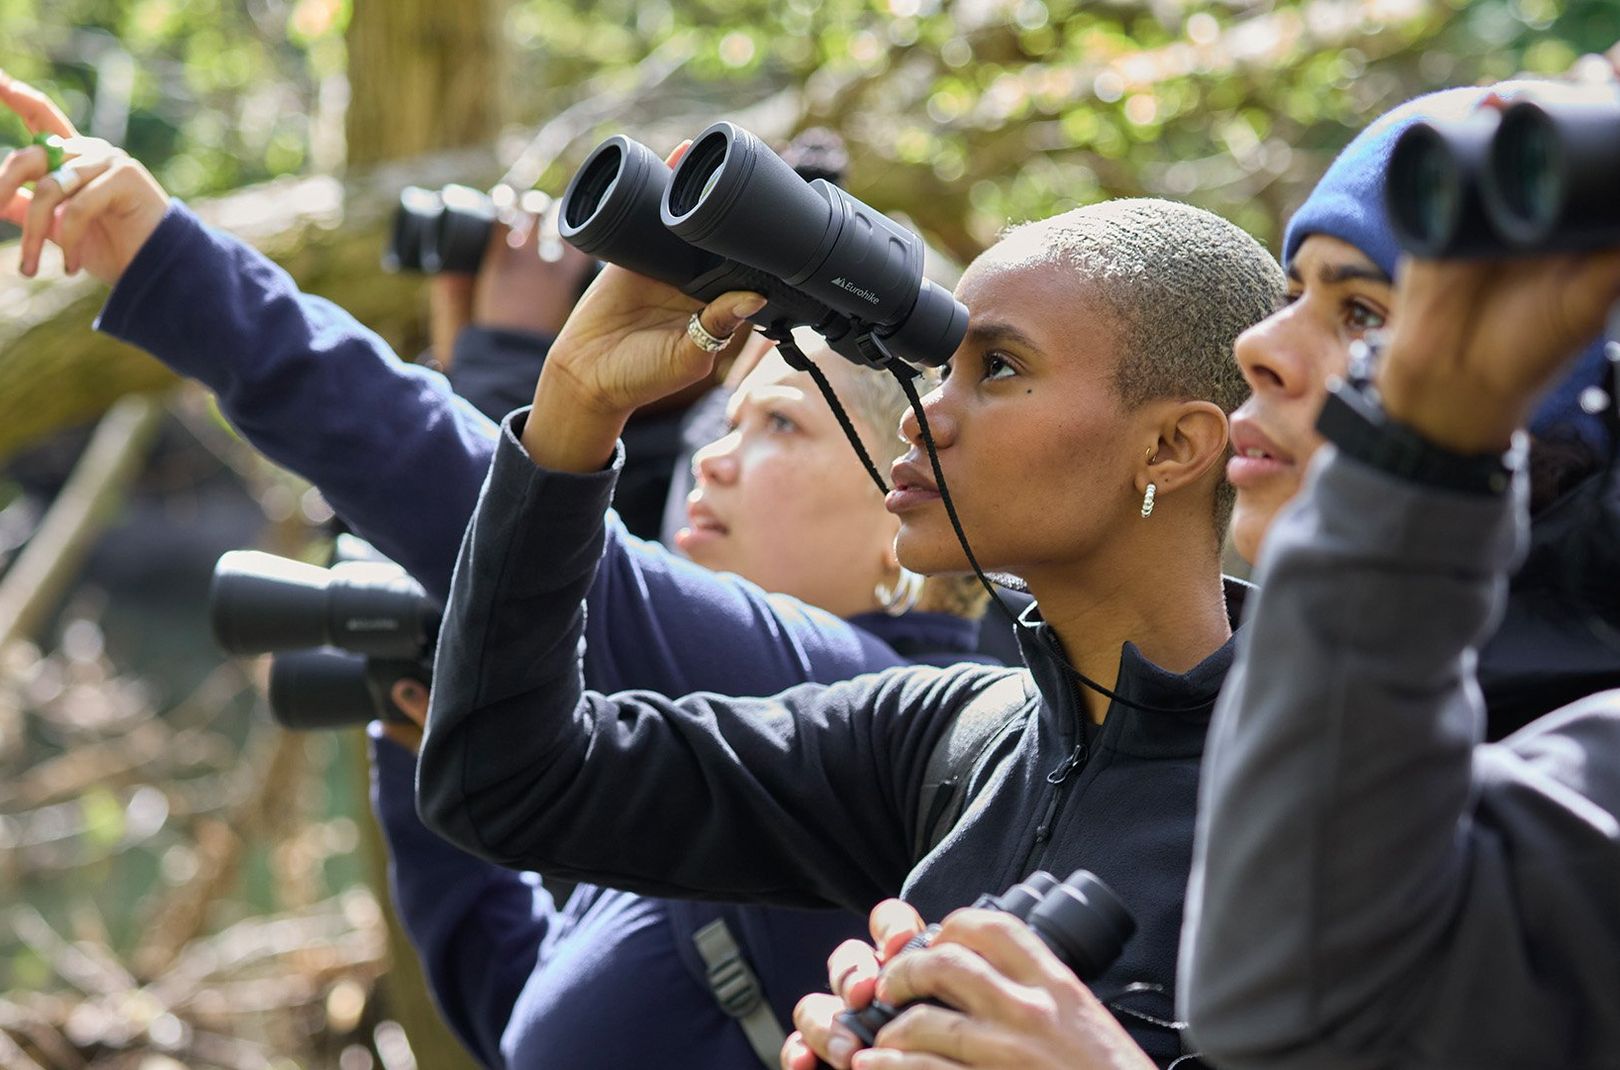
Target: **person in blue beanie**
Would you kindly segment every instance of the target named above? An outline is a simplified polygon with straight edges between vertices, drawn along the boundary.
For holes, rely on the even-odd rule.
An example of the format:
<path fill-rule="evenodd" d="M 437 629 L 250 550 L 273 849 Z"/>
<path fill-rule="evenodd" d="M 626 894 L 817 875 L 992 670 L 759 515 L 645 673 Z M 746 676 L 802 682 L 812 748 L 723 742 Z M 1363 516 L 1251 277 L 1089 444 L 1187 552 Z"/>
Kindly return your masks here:
<path fill-rule="evenodd" d="M 1620 692 L 1589 695 L 1497 743 L 1486 743 L 1480 672 L 1529 531 L 1531 475 L 1519 429 L 1575 424 L 1574 437 L 1602 441 L 1557 382 L 1593 384 L 1584 347 L 1620 300 L 1620 249 L 1498 261 L 1403 262 L 1393 291 L 1379 279 L 1395 261 L 1377 261 L 1377 218 L 1355 214 L 1348 190 L 1359 186 L 1379 205 L 1377 164 L 1400 125 L 1422 115 L 1454 116 L 1480 105 L 1486 94 L 1472 90 L 1416 101 L 1352 146 L 1325 181 L 1337 196 L 1307 205 L 1288 234 L 1297 312 L 1281 315 L 1297 344 L 1313 332 L 1307 318 L 1354 333 L 1368 324 L 1377 287 L 1389 295 L 1387 335 L 1370 390 L 1351 383 L 1331 387 L 1319 428 L 1330 445 L 1316 451 L 1298 496 L 1269 523 L 1256 574 L 1261 588 L 1211 730 L 1182 952 L 1179 999 L 1193 1038 L 1215 1065 L 1242 1070 L 1293 1067 L 1614 1067 L 1620 1037 Z M 1273 338 L 1268 362 L 1249 352 L 1250 376 L 1276 376 L 1283 347 Z M 1587 585 L 1612 585 L 1613 567 L 1579 577 Z"/>
<path fill-rule="evenodd" d="M 26 227 L 25 271 L 34 272 L 46 233 L 66 247 L 67 262 L 115 285 L 98 325 L 214 388 L 231 422 L 266 455 L 312 480 L 346 521 L 442 599 L 454 556 L 495 447 L 495 427 L 433 372 L 401 363 L 380 339 L 328 302 L 300 293 L 285 272 L 243 243 L 201 223 L 133 161 L 114 154 L 47 178 L 38 148 L 12 154 L 0 168 L 0 211 Z M 421 826 L 413 805 L 414 756 L 380 737 L 374 746 L 378 806 L 392 847 L 396 895 L 408 930 L 422 952 L 435 994 L 457 1034 L 485 1065 L 623 1065 L 653 1050 L 691 1065 L 750 1068 L 779 1039 L 791 1004 L 819 973 L 827 945 L 862 928 L 855 914 L 665 901 L 592 887 L 559 906 L 544 889 L 450 847 Z M 773 403 L 749 402 L 731 412 L 739 426 L 699 459 L 709 472 L 701 519 L 705 562 L 785 585 L 795 560 L 826 575 L 826 547 L 836 546 L 837 604 L 816 580 L 798 588 L 811 602 L 769 591 L 741 576 L 708 569 L 628 535 L 615 514 L 603 512 L 609 543 L 590 602 L 586 678 L 599 687 L 770 693 L 803 681 L 830 681 L 915 662 L 974 661 L 979 603 L 954 577 L 919 585 L 892 562 L 892 525 L 829 413 L 800 377 L 778 365 L 757 386 Z M 900 406 L 897 386 L 874 373 L 829 366 L 874 454 L 884 456 Z M 754 979 L 751 1005 L 723 1007 L 703 976 L 708 967 L 693 937 L 722 920 Z M 514 344 L 530 355 L 549 339 L 517 339 L 485 329 L 463 332 L 461 370 L 481 373 L 468 387 L 499 409 L 504 395 L 485 373 Z M 34 128 L 72 136 L 67 119 L 41 94 L 0 74 L 0 100 Z M 813 485 L 796 489 L 771 473 L 796 452 Z M 758 545 L 747 560 L 727 546 Z M 48 204 L 59 210 L 54 226 L 43 226 Z M 716 537 L 710 522 L 722 519 L 729 539 Z M 35 198 L 17 187 L 36 178 Z M 621 1029 L 627 1016 L 647 1029 Z"/>
<path fill-rule="evenodd" d="M 1536 87 L 1529 82 L 1433 93 L 1396 108 L 1368 127 L 1339 155 L 1287 226 L 1282 257 L 1290 279 L 1289 306 L 1242 336 L 1234 349 L 1253 393 L 1233 417 L 1234 452 L 1227 472 L 1236 492 L 1232 531 L 1235 548 L 1246 561 L 1258 562 L 1263 538 L 1281 508 L 1299 492 L 1309 461 L 1324 441 L 1314 426 L 1331 378 L 1347 373 L 1350 344 L 1394 324 L 1394 277 L 1399 251 L 1384 209 L 1384 180 L 1390 153 L 1400 134 L 1417 122 L 1458 120 L 1473 112 L 1491 94 L 1508 95 Z M 1620 685 L 1620 653 L 1589 629 L 1580 589 L 1592 587 L 1589 575 L 1620 568 L 1620 551 L 1597 518 L 1620 514 L 1615 488 L 1601 478 L 1614 447 L 1615 411 L 1587 412 L 1581 396 L 1610 388 L 1611 369 L 1603 338 L 1596 338 L 1538 404 L 1529 422 L 1531 541 L 1525 560 L 1512 579 L 1505 617 L 1480 652 L 1479 678 L 1488 712 L 1490 738 L 1502 738 L 1541 715 L 1597 690 Z M 1570 575 L 1577 560 L 1588 577 Z"/>

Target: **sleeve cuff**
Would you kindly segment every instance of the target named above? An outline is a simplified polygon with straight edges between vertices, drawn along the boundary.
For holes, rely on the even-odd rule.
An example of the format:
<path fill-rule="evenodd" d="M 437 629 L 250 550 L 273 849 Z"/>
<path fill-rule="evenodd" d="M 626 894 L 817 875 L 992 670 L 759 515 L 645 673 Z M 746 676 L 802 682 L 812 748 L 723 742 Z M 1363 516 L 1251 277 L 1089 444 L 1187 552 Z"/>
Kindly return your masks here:
<path fill-rule="evenodd" d="M 189 244 L 197 240 L 207 240 L 207 233 L 201 221 L 177 198 L 172 198 L 165 214 L 155 231 L 140 248 L 113 288 L 94 325 L 96 329 L 124 341 L 139 344 L 133 336 L 132 323 L 138 311 L 149 302 L 151 293 L 162 287 L 164 275 Z"/>
<path fill-rule="evenodd" d="M 1323 535 L 1347 547 L 1378 556 L 1394 557 L 1411 568 L 1477 575 L 1494 574 L 1511 568 L 1522 549 L 1528 483 L 1524 472 L 1516 473 L 1510 493 L 1494 497 L 1437 488 L 1406 480 L 1349 456 L 1328 443 L 1317 453 L 1300 499 L 1313 503 Z"/>

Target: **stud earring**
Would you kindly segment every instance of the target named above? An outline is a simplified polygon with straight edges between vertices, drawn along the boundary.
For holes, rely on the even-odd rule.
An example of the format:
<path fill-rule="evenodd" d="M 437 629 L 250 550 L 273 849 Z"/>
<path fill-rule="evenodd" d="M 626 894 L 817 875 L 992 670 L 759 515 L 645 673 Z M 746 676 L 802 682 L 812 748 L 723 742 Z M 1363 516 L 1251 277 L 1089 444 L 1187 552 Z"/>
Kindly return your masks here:
<path fill-rule="evenodd" d="M 1141 508 L 1141 517 L 1145 519 L 1150 517 L 1154 509 L 1156 493 L 1156 485 L 1150 481 L 1146 487 Z"/>

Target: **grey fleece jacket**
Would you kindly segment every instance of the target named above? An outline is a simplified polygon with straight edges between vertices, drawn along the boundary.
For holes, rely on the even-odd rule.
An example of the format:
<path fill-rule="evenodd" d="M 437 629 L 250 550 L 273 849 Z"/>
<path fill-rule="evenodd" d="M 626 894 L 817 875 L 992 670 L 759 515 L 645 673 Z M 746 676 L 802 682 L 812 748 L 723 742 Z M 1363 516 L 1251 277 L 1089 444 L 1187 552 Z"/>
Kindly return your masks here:
<path fill-rule="evenodd" d="M 1437 493 L 1374 470 L 1326 448 L 1300 497 L 1277 521 L 1260 562 L 1258 593 L 1209 737 L 1179 974 L 1179 1000 L 1196 1044 L 1220 1067 L 1620 1068 L 1620 691 L 1594 696 L 1543 719 L 1499 744 L 1483 745 L 1484 716 L 1474 676 L 1476 647 L 1499 615 L 1506 581 L 1527 526 L 1522 490 L 1501 498 Z"/>

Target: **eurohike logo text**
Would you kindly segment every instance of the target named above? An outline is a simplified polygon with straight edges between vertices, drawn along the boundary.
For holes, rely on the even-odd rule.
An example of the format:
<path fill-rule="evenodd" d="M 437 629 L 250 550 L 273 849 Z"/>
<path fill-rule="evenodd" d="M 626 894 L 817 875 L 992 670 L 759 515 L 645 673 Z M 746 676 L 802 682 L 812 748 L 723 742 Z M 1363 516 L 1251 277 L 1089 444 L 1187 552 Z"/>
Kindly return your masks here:
<path fill-rule="evenodd" d="M 879 300 L 878 295 L 871 291 L 856 286 L 843 277 L 839 277 L 832 280 L 831 284 L 864 299 L 873 304 L 877 304 Z"/>

